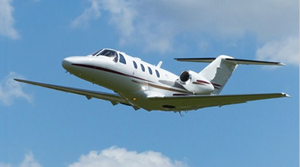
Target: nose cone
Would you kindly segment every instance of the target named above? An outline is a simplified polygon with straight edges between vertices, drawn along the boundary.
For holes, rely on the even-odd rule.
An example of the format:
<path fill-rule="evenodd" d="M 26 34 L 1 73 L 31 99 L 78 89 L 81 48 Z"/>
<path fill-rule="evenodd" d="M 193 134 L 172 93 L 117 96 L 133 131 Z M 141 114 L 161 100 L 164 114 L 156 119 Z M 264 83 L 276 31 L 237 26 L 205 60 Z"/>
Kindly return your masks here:
<path fill-rule="evenodd" d="M 64 69 L 69 70 L 70 69 L 72 64 L 71 57 L 69 57 L 65 58 L 62 62 L 62 65 Z"/>
<path fill-rule="evenodd" d="M 75 68 L 74 65 L 76 64 L 85 63 L 85 59 L 87 58 L 79 56 L 78 56 L 74 56 L 72 57 L 68 57 L 63 60 L 62 63 L 63 68 L 67 70 L 68 71 L 69 71 Z"/>

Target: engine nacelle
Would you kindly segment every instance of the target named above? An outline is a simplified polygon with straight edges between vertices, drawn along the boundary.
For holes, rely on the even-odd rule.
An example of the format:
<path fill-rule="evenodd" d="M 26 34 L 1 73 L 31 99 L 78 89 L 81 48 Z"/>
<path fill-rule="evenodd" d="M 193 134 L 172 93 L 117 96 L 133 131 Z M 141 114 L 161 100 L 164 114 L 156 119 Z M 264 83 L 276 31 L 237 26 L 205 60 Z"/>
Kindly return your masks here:
<path fill-rule="evenodd" d="M 194 94 L 210 94 L 213 92 L 214 88 L 212 84 L 205 78 L 201 75 L 193 71 L 189 71 L 191 70 L 187 71 L 183 71 L 180 76 L 179 79 L 182 86 L 186 89 Z"/>

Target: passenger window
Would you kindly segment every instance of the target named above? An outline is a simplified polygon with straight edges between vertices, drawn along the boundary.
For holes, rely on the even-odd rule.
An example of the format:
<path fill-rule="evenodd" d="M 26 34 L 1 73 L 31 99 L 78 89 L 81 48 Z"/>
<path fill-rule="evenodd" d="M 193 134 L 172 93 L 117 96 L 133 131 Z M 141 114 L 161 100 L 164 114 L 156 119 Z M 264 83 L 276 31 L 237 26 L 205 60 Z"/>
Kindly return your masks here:
<path fill-rule="evenodd" d="M 135 61 L 133 61 L 134 67 L 136 69 L 137 69 L 137 65 Z"/>
<path fill-rule="evenodd" d="M 152 69 L 149 67 L 148 66 L 149 74 L 153 75 L 152 74 Z"/>
<path fill-rule="evenodd" d="M 156 70 L 155 70 L 157 77 L 160 78 L 160 75 L 158 71 Z"/>
<path fill-rule="evenodd" d="M 143 64 L 141 64 L 141 68 L 143 72 L 145 72 L 145 68 Z"/>
<path fill-rule="evenodd" d="M 119 61 L 121 63 L 126 64 L 126 61 L 123 55 L 121 54 L 118 55 L 120 56 Z"/>

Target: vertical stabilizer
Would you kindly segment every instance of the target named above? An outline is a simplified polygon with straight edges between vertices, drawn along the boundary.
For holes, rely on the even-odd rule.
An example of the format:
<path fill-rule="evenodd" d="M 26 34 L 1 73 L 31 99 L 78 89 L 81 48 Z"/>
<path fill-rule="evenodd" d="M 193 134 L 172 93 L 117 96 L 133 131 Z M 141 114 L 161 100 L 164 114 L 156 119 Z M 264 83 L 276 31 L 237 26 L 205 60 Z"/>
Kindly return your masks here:
<path fill-rule="evenodd" d="M 215 89 L 212 94 L 218 94 L 220 93 L 230 77 L 237 66 L 236 62 L 226 61 L 226 59 L 232 59 L 232 57 L 223 55 L 222 55 L 218 57 L 207 66 L 199 73 L 212 83 Z"/>

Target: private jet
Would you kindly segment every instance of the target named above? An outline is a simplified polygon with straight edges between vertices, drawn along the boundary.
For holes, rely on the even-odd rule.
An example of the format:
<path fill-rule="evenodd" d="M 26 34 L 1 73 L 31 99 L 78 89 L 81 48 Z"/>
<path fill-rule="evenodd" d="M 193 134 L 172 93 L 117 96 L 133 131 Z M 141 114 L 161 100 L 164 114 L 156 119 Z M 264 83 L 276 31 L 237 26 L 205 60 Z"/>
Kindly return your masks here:
<path fill-rule="evenodd" d="M 229 56 L 221 55 L 216 58 L 175 58 L 175 60 L 183 62 L 196 62 L 209 63 L 202 71 L 198 72 L 187 70 L 182 71 L 179 76 L 161 68 L 162 64 L 161 60 L 157 65 L 152 65 L 144 61 L 139 58 L 130 56 L 125 53 L 112 49 L 106 48 L 100 50 L 95 53 L 84 56 L 74 56 L 65 58 L 62 62 L 62 66 L 69 73 L 89 82 L 112 90 L 115 93 L 109 93 L 68 87 L 14 78 L 16 81 L 52 89 L 76 94 L 84 96 L 88 99 L 94 98 L 109 101 L 114 105 L 121 104 L 133 107 L 135 110 L 142 109 L 149 111 L 153 110 L 178 112 L 185 111 L 196 110 L 207 107 L 220 106 L 243 103 L 250 101 L 275 98 L 290 97 L 285 93 L 249 94 L 225 95 L 220 94 L 225 85 L 238 65 L 264 65 L 283 66 L 284 64 L 277 62 L 238 59 Z"/>

